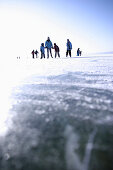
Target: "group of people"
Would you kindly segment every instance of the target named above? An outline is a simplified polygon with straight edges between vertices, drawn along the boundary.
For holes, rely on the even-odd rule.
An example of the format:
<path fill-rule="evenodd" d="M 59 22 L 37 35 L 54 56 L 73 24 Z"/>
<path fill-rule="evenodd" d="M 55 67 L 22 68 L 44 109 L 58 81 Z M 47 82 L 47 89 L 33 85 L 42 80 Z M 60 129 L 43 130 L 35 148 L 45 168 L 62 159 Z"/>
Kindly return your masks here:
<path fill-rule="evenodd" d="M 55 42 L 53 47 L 53 45 L 49 37 L 48 37 L 45 43 L 45 45 L 44 47 L 44 43 L 41 43 L 40 49 L 41 55 L 41 59 L 44 58 L 45 58 L 45 47 L 47 49 L 47 58 L 49 58 L 49 53 L 50 55 L 53 59 L 52 53 L 52 49 L 56 50 L 55 51 L 55 58 L 58 56 L 60 59 L 60 50 L 57 44 Z M 66 47 L 67 45 L 66 57 L 68 57 L 68 55 L 71 57 L 72 44 L 68 38 L 67 40 Z M 36 50 L 37 51 L 34 50 L 30 53 L 32 53 L 32 57 L 34 60 L 36 54 L 36 59 L 39 52 Z M 77 56 L 81 55 L 81 52 L 79 47 L 77 51 Z"/>
<path fill-rule="evenodd" d="M 36 58 L 39 56 L 37 56 L 39 52 L 36 50 L 37 51 L 33 50 L 32 53 L 32 57 L 34 60 L 36 54 Z"/>
<path fill-rule="evenodd" d="M 47 58 L 49 58 L 49 52 L 52 58 L 53 58 L 52 54 L 52 50 L 50 49 L 54 49 L 55 51 L 55 59 L 58 54 L 58 57 L 60 57 L 60 53 L 59 55 L 60 50 L 58 46 L 57 46 L 55 42 L 53 47 L 53 45 L 49 37 L 48 38 L 45 43 L 45 47 L 44 48 L 44 43 L 42 43 L 40 49 L 41 55 L 41 59 L 44 58 L 45 58 L 45 48 L 47 48 Z"/>

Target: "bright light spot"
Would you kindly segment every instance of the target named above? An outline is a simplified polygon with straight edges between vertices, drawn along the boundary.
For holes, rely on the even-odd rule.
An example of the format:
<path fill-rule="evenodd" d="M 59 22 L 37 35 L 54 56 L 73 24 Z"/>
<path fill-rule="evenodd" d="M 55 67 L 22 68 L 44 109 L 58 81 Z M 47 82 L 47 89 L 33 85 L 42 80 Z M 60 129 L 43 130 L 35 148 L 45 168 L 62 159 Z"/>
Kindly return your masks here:
<path fill-rule="evenodd" d="M 65 25 L 63 27 L 62 23 L 56 23 L 55 18 L 50 18 L 37 9 L 37 13 L 32 10 L 31 11 L 21 10 L 17 8 L 1 8 L 0 11 L 1 30 L 0 33 L 0 44 L 2 51 L 0 51 L 1 54 L 0 57 L 1 60 L 9 61 L 20 56 L 22 58 L 31 58 L 31 51 L 37 49 L 40 53 L 40 46 L 43 41 L 44 44 L 46 40 L 49 35 L 53 43 L 57 43 L 60 48 L 60 52 L 63 57 L 65 56 L 66 50 L 66 42 L 68 37 L 72 43 L 73 47 L 73 48 L 72 52 L 74 57 L 76 55 L 76 51 L 78 47 L 81 47 L 84 52 L 85 50 L 83 49 L 87 48 L 87 44 L 85 48 L 85 44 L 82 40 L 80 36 L 78 39 L 77 34 L 74 34 L 73 30 L 69 30 Z"/>

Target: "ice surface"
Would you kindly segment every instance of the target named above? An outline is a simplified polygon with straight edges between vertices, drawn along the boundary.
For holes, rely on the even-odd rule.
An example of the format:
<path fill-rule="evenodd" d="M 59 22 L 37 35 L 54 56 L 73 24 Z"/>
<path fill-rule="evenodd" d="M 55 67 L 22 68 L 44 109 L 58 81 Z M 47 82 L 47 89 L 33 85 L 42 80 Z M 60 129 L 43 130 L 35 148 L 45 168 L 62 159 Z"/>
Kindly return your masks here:
<path fill-rule="evenodd" d="M 42 59 L 44 60 L 36 59 L 19 59 L 11 61 L 7 63 L 2 63 L 0 68 L 1 82 L 0 90 L 1 94 L 0 98 L 2 104 L 0 107 L 0 135 L 1 139 L 0 146 L 0 170 L 20 170 L 24 169 L 31 170 L 84 170 L 112 170 L 113 168 L 113 90 L 113 56 L 103 55 L 105 56 L 89 56 L 55 59 Z"/>

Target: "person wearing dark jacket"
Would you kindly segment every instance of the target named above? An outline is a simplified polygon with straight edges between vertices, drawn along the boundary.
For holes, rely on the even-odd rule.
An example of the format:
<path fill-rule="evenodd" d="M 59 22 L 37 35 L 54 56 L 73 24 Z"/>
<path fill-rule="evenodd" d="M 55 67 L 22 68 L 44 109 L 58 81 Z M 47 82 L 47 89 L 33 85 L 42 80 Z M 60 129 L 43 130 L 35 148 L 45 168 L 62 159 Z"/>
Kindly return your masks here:
<path fill-rule="evenodd" d="M 79 52 L 80 56 L 82 55 L 82 51 Z"/>
<path fill-rule="evenodd" d="M 80 48 L 78 48 L 77 51 L 77 56 L 81 55 L 80 54 Z"/>
<path fill-rule="evenodd" d="M 37 54 L 39 53 L 36 49 L 35 54 L 37 59 Z"/>
<path fill-rule="evenodd" d="M 57 54 L 59 58 L 60 56 L 59 51 L 60 51 L 58 46 L 56 44 L 55 42 L 54 44 L 55 56 L 56 59 Z"/>
<path fill-rule="evenodd" d="M 35 50 L 34 52 L 34 49 L 31 53 L 32 55 L 33 60 L 34 58 Z"/>

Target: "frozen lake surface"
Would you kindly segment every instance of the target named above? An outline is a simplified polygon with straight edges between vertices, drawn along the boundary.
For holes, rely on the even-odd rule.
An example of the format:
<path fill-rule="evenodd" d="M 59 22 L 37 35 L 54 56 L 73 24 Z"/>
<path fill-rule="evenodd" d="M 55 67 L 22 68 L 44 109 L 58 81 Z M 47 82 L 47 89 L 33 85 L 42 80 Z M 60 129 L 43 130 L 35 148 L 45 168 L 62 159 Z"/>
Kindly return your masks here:
<path fill-rule="evenodd" d="M 34 60 L 30 59 L 22 60 L 22 59 L 13 61 L 1 66 L 1 97 L 2 105 L 0 109 L 0 170 L 113 170 L 113 56 L 103 56 L 90 56 L 56 59 L 42 59 L 44 60 L 36 59 Z"/>

